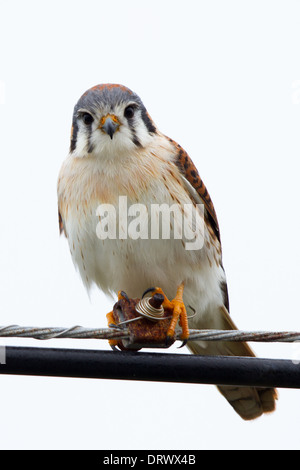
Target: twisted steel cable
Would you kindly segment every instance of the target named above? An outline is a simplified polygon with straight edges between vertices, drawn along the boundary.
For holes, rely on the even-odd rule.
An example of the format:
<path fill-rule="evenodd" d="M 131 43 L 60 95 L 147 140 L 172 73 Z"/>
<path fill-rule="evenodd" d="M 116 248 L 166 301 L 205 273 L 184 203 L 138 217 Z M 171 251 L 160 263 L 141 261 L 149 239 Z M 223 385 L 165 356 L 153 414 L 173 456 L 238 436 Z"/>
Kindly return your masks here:
<path fill-rule="evenodd" d="M 33 327 L 14 325 L 0 326 L 0 337 L 29 338 L 44 340 L 64 338 L 81 339 L 124 339 L 129 338 L 129 332 L 126 328 L 122 329 L 116 328 L 87 328 L 80 326 L 74 326 L 66 328 L 62 327 Z M 189 340 L 216 341 L 239 341 L 262 342 L 283 342 L 290 343 L 300 341 L 300 332 L 279 332 L 257 331 L 225 330 L 215 330 L 211 329 L 205 330 L 192 330 L 190 332 Z M 176 339 L 180 340 L 181 331 L 176 332 Z"/>

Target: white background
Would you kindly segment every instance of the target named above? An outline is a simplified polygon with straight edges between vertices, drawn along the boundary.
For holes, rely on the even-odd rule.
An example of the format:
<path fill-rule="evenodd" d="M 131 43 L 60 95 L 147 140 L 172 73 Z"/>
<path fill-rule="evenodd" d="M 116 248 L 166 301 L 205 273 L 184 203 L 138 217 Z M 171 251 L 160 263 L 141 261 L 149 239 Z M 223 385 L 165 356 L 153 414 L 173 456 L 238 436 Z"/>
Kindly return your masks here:
<path fill-rule="evenodd" d="M 104 82 L 121 83 L 138 92 L 161 131 L 178 141 L 192 157 L 213 199 L 220 223 L 232 316 L 242 330 L 300 330 L 299 309 L 299 249 L 300 55 L 300 1 L 253 0 L 247 1 L 153 0 L 149 2 L 116 0 L 10 1 L 0 1 L 0 142 L 1 160 L 0 183 L 1 226 L 0 239 L 0 323 L 41 326 L 106 326 L 105 314 L 113 303 L 95 291 L 90 301 L 73 266 L 66 241 L 58 236 L 56 189 L 57 174 L 68 151 L 73 106 L 81 94 L 91 86 Z M 299 449 L 300 390 L 281 390 L 276 413 L 251 422 L 243 422 L 213 386 L 4 376 L 0 377 L 1 403 L 0 448 L 8 449 Z M 51 347 L 109 348 L 103 341 L 54 340 L 44 343 L 33 340 L 1 339 L 1 345 L 23 345 Z M 257 344 L 253 346 L 260 357 L 295 358 L 300 352 L 295 345 Z"/>

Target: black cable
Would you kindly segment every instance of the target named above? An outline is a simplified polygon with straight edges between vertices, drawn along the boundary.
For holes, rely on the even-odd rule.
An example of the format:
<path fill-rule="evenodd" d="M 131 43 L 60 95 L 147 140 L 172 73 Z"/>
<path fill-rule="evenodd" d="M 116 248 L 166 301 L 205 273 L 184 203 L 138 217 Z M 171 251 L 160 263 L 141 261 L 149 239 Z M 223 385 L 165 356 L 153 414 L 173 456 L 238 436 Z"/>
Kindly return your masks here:
<path fill-rule="evenodd" d="M 202 356 L 162 353 L 128 352 L 119 352 L 95 350 L 63 349 L 23 347 L 5 347 L 6 363 L 0 365 L 0 374 L 88 378 L 116 379 L 168 382 L 248 386 L 288 388 L 300 388 L 300 365 L 295 363 L 291 360 L 287 360 L 223 356 Z"/>

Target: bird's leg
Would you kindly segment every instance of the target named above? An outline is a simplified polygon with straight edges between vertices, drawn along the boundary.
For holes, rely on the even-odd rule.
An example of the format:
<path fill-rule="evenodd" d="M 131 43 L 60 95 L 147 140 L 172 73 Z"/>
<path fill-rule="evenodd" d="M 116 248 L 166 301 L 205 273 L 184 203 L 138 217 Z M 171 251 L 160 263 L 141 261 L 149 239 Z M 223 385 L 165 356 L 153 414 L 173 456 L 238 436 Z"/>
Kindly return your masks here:
<path fill-rule="evenodd" d="M 183 342 L 182 346 L 186 344 L 189 336 L 189 332 L 187 314 L 183 299 L 184 284 L 182 283 L 178 286 L 176 295 L 174 299 L 170 301 L 163 292 L 161 288 L 150 289 L 143 294 L 151 291 L 153 294 L 158 293 L 163 295 L 164 297 L 163 307 L 167 309 L 172 311 L 172 317 L 170 325 L 167 334 L 167 343 L 173 337 L 175 333 L 175 329 L 178 321 L 182 329 L 182 333 L 181 338 Z"/>
<path fill-rule="evenodd" d="M 181 338 L 183 342 L 182 347 L 186 344 L 189 336 L 189 332 L 187 314 L 183 299 L 184 284 L 183 283 L 178 286 L 176 296 L 171 302 L 174 308 L 171 323 L 166 337 L 172 337 L 175 333 L 175 328 L 179 318 L 179 323 L 182 329 L 182 333 Z"/>
<path fill-rule="evenodd" d="M 118 328 L 118 326 L 115 321 L 113 313 L 113 311 L 110 311 L 110 312 L 106 314 L 107 321 L 108 323 L 108 327 L 113 328 Z M 118 294 L 118 300 L 124 299 L 129 300 L 127 294 L 123 291 L 119 291 Z M 114 349 L 117 345 L 118 344 L 118 340 L 110 339 L 109 341 L 109 345 Z"/>

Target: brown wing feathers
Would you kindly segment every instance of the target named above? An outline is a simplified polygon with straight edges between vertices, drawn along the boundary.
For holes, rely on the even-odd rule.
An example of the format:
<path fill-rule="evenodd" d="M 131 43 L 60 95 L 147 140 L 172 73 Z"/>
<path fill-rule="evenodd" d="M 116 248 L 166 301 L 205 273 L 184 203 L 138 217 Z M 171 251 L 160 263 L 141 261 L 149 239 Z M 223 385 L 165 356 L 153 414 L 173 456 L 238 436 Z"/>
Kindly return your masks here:
<path fill-rule="evenodd" d="M 175 163 L 179 169 L 182 174 L 194 188 L 197 192 L 202 200 L 205 206 L 207 212 L 207 216 L 217 238 L 220 242 L 220 237 L 219 226 L 216 214 L 213 203 L 207 190 L 200 176 L 196 167 L 191 159 L 185 150 L 178 144 L 169 138 L 169 141 L 173 143 L 177 149 L 177 153 Z"/>

